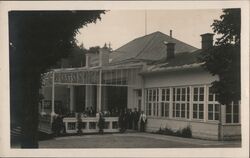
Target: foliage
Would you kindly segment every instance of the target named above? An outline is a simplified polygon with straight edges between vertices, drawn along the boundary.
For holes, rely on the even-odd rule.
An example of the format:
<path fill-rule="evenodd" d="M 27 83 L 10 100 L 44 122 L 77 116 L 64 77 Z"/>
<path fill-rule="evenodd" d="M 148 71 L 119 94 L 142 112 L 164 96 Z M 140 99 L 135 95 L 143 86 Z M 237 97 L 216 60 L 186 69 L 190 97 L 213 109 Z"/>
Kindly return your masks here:
<path fill-rule="evenodd" d="M 215 20 L 213 24 L 211 25 L 215 33 L 223 35 L 219 39 L 217 37 L 216 46 L 201 53 L 200 61 L 205 62 L 204 67 L 207 70 L 213 75 L 218 75 L 219 81 L 212 82 L 212 89 L 214 92 L 219 94 L 219 102 L 226 105 L 232 102 L 232 101 L 236 101 L 240 100 L 240 68 L 240 34 L 241 18 L 240 9 L 223 9 L 223 15 L 220 16 L 220 20 Z"/>
<path fill-rule="evenodd" d="M 45 72 L 63 57 L 67 57 L 69 51 L 76 45 L 75 36 L 78 32 L 78 29 L 89 23 L 96 22 L 96 20 L 101 18 L 100 15 L 106 11 L 95 11 L 13 11 L 9 12 L 9 32 L 10 54 L 10 99 L 11 111 L 11 119 L 21 120 L 22 134 L 22 141 L 21 146 L 24 148 L 34 148 L 38 147 L 37 129 L 38 127 L 38 113 L 39 91 L 41 84 L 41 74 Z"/>
<path fill-rule="evenodd" d="M 90 47 L 88 51 L 88 53 L 98 53 L 100 48 L 100 46 L 93 46 L 95 47 Z"/>
<path fill-rule="evenodd" d="M 183 137 L 187 138 L 191 138 L 192 136 L 192 131 L 190 127 L 191 126 L 188 126 L 182 129 L 178 129 L 180 130 L 174 131 L 173 129 L 166 127 L 162 129 L 161 127 L 156 133 L 159 134 L 169 135 Z"/>

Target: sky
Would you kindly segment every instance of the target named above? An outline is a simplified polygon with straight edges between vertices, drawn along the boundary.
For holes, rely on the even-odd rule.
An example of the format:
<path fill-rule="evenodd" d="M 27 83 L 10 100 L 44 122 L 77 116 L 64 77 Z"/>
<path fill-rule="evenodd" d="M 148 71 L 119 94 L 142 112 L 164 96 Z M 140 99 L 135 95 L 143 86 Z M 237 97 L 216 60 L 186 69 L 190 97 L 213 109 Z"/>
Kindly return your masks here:
<path fill-rule="evenodd" d="M 102 46 L 106 43 L 111 43 L 111 48 L 116 49 L 136 38 L 158 31 L 169 35 L 170 30 L 173 30 L 172 34 L 174 38 L 178 39 L 200 49 L 201 45 L 201 39 L 200 35 L 206 33 L 213 33 L 211 25 L 215 19 L 219 19 L 220 15 L 222 14 L 222 10 L 217 10 L 211 9 L 209 10 L 111 10 L 102 15 L 100 20 L 95 23 L 91 23 L 79 30 L 79 33 L 76 38 L 79 44 L 83 43 L 84 47 L 87 48 L 94 46 Z"/>

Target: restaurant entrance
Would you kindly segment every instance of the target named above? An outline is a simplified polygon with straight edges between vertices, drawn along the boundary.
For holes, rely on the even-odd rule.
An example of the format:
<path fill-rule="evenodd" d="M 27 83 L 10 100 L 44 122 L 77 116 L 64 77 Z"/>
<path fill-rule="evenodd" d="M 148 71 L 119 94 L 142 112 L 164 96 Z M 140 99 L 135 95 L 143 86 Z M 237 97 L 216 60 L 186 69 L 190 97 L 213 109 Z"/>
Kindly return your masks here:
<path fill-rule="evenodd" d="M 107 87 L 107 100 L 108 110 L 111 111 L 115 111 L 117 110 L 119 112 L 124 109 L 127 108 L 127 87 L 120 87 L 111 86 Z"/>

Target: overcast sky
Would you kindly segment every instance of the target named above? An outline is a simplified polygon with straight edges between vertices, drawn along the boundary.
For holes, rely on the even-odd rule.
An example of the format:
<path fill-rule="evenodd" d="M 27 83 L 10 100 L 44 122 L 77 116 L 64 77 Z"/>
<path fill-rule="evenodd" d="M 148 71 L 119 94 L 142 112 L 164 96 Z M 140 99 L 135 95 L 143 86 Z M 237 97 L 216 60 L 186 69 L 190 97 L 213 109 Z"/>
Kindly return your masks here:
<path fill-rule="evenodd" d="M 173 31 L 173 37 L 177 39 L 187 43 L 198 48 L 202 47 L 201 46 L 201 41 L 200 34 L 207 33 L 213 33 L 212 29 L 210 26 L 213 22 L 214 19 L 219 19 L 220 15 L 222 14 L 222 10 L 146 10 L 112 10 L 102 15 L 102 19 L 95 24 L 90 24 L 81 29 L 80 30 L 80 34 L 78 34 L 76 38 L 79 43 L 83 43 L 85 48 L 88 48 L 94 46 L 103 46 L 105 42 L 108 43 L 110 42 L 113 49 L 116 49 L 130 41 L 134 39 L 145 35 L 145 12 L 147 12 L 147 34 L 157 31 L 159 31 L 168 35 L 171 28 Z"/>

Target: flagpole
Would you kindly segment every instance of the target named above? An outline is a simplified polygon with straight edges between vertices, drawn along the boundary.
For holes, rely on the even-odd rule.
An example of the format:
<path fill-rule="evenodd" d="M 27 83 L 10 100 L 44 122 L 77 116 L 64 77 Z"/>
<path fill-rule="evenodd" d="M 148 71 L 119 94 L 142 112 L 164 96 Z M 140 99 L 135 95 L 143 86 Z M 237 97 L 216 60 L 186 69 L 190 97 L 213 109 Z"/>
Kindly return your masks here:
<path fill-rule="evenodd" d="M 145 35 L 147 35 L 147 10 L 145 10 Z"/>

